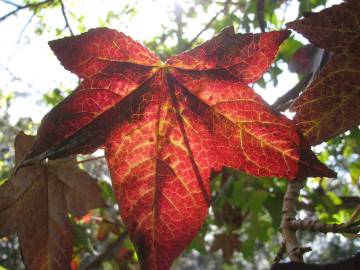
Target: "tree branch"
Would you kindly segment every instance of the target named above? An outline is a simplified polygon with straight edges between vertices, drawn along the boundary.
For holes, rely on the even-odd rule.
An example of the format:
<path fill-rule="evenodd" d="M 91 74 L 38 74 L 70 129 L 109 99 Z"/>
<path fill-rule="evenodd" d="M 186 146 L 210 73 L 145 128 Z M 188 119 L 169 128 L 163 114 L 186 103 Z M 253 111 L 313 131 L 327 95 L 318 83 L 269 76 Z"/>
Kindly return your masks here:
<path fill-rule="evenodd" d="M 69 31 L 71 36 L 74 36 L 74 34 L 70 26 L 66 12 L 64 2 L 62 0 L 58 1 L 60 2 L 62 14 L 65 22 L 65 29 L 66 27 Z"/>
<path fill-rule="evenodd" d="M 3 3 L 11 5 L 16 7 L 20 7 L 21 6 L 13 2 L 6 0 L 2 0 Z"/>
<path fill-rule="evenodd" d="M 291 226 L 293 221 L 295 220 L 296 212 L 297 208 L 298 198 L 300 191 L 304 186 L 306 181 L 305 179 L 297 179 L 288 182 L 287 189 L 283 201 L 282 215 L 281 230 L 283 241 L 285 244 L 286 250 L 289 256 L 291 261 L 299 262 L 303 262 L 303 254 L 311 249 L 305 248 L 301 247 L 296 236 L 296 230 Z"/>
<path fill-rule="evenodd" d="M 328 232 L 337 233 L 353 233 L 357 234 L 360 230 L 360 220 L 358 220 L 360 213 L 360 205 L 354 212 L 351 218 L 347 222 L 339 224 L 331 224 L 323 223 L 317 220 L 308 219 L 304 220 L 292 220 L 289 226 L 294 230 L 306 230 L 315 232 L 330 233 Z"/>
<path fill-rule="evenodd" d="M 350 225 L 346 223 L 336 224 L 329 224 L 323 223 L 317 220 L 307 219 L 305 220 L 296 220 L 292 221 L 290 226 L 295 230 L 305 230 L 315 232 L 330 233 L 328 232 L 337 233 L 358 233 L 360 230 L 360 224 L 359 222 L 351 224 Z"/>
<path fill-rule="evenodd" d="M 6 14 L 1 17 L 0 18 L 0 22 L 15 14 L 24 9 L 32 8 L 36 9 L 42 6 L 50 3 L 54 1 L 55 0 L 46 0 L 41 2 L 35 3 L 30 3 L 26 5 L 20 6 L 21 5 L 17 5 L 8 1 L 3 1 L 6 3 L 11 4 L 17 7 L 15 9 Z"/>

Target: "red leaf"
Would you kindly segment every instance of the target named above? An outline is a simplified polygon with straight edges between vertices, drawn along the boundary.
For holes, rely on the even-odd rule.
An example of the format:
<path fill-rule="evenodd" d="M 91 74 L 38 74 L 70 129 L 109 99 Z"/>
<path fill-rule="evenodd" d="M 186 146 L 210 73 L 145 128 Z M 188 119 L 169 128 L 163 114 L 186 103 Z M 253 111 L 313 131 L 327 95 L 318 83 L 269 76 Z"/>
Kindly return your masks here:
<path fill-rule="evenodd" d="M 62 39 L 49 43 L 63 65 L 85 78 L 78 89 L 50 112 L 43 120 L 36 141 L 28 158 L 24 163 L 47 157 L 54 158 L 91 151 L 99 147 L 104 147 L 116 197 L 120 206 L 120 213 L 128 228 L 144 269 L 169 269 L 172 262 L 193 239 L 207 216 L 210 199 L 209 177 L 212 170 L 218 171 L 225 165 L 257 175 L 285 177 L 292 179 L 299 176 L 319 175 L 333 176 L 332 172 L 319 162 L 290 120 L 274 112 L 246 85 L 259 78 L 274 58 L 280 43 L 289 35 L 288 31 L 273 32 L 262 34 L 234 34 L 233 29 L 229 27 L 218 36 L 199 47 L 171 58 L 165 64 L 156 59 L 153 54 L 121 34 L 109 29 L 96 29 L 80 36 Z M 111 51 L 114 36 L 127 42 L 116 41 L 119 52 Z M 90 62 L 90 69 L 81 63 Z M 129 58 L 117 56 L 130 54 Z M 135 52 L 131 51 L 133 43 Z"/>
<path fill-rule="evenodd" d="M 302 96 L 296 100 L 291 109 L 296 112 L 295 121 L 305 136 L 311 144 L 315 145 L 327 140 L 353 127 L 359 125 L 360 121 L 360 56 L 359 52 L 360 36 L 360 1 L 354 0 L 350 0 L 345 3 L 331 7 L 304 19 L 292 22 L 288 24 L 289 27 L 301 33 L 317 46 L 335 53 Z"/>
<path fill-rule="evenodd" d="M 20 242 L 24 263 L 29 270 L 48 269 L 61 270 L 70 268 L 70 264 L 73 245 L 73 239 L 72 228 L 67 216 L 69 212 L 76 216 L 82 216 L 92 208 L 105 206 L 105 204 L 101 196 L 101 191 L 93 178 L 79 169 L 73 158 L 53 162 L 46 165 L 40 164 L 29 167 L 22 170 L 0 187 L 0 236 L 16 233 Z M 16 160 L 17 164 L 23 158 L 30 148 L 33 142 L 33 137 L 20 132 L 15 141 Z"/>

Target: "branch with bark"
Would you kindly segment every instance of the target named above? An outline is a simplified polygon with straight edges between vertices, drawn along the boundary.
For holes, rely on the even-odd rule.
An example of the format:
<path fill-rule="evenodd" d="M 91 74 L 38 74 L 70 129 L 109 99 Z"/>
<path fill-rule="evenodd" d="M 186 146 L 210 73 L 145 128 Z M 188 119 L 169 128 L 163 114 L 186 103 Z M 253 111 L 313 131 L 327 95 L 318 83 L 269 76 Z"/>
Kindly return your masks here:
<path fill-rule="evenodd" d="M 283 201 L 282 215 L 281 232 L 283 239 L 283 244 L 274 261 L 275 263 L 279 262 L 286 251 L 292 262 L 303 262 L 303 254 L 311 250 L 311 247 L 301 247 L 297 238 L 296 233 L 299 230 L 305 230 L 315 232 L 330 233 L 328 232 L 337 233 L 348 233 L 359 237 L 360 226 L 360 222 L 359 218 L 360 214 L 360 207 L 357 208 L 349 221 L 341 224 L 329 224 L 321 222 L 317 220 L 308 219 L 304 220 L 297 220 L 296 215 L 298 204 L 298 198 L 301 190 L 307 181 L 304 179 L 297 179 L 289 182 L 287 188 Z"/>
<path fill-rule="evenodd" d="M 295 220 L 297 208 L 298 198 L 301 190 L 304 186 L 307 180 L 304 179 L 297 179 L 289 182 L 287 188 L 284 198 L 283 202 L 282 215 L 281 232 L 286 251 L 289 256 L 291 261 L 298 262 L 303 262 L 303 254 L 312 249 L 305 247 L 301 247 L 296 236 L 296 229 L 292 228 L 292 224 Z"/>
<path fill-rule="evenodd" d="M 308 219 L 304 220 L 292 220 L 289 225 L 293 230 L 306 230 L 315 232 L 330 233 L 328 232 L 337 233 L 346 233 L 357 234 L 360 230 L 360 218 L 359 220 L 360 212 L 360 205 L 353 214 L 351 218 L 347 222 L 339 224 L 329 224 L 321 222 L 317 220 Z"/>

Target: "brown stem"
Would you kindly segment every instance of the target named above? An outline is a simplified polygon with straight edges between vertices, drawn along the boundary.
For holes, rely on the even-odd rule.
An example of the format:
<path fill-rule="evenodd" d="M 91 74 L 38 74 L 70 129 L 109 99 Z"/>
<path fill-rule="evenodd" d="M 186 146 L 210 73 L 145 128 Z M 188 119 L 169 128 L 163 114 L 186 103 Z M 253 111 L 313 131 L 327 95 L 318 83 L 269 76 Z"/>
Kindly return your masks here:
<path fill-rule="evenodd" d="M 290 225 L 292 229 L 297 230 L 305 230 L 315 232 L 330 233 L 328 232 L 337 233 L 358 233 L 360 230 L 360 224 L 358 223 L 349 224 L 345 223 L 337 224 L 329 224 L 323 223 L 317 220 L 307 219 L 303 220 L 293 220 Z"/>
<path fill-rule="evenodd" d="M 354 212 L 351 217 L 347 222 L 339 224 L 329 224 L 323 223 L 319 221 L 310 219 L 302 220 L 292 220 L 290 225 L 292 229 L 297 230 L 306 230 L 316 232 L 329 233 L 327 232 L 340 233 L 358 233 L 360 230 L 360 220 L 358 220 L 358 218 L 360 214 L 360 205 Z"/>
<path fill-rule="evenodd" d="M 287 190 L 286 191 L 283 202 L 282 214 L 281 231 L 284 243 L 285 243 L 286 249 L 291 261 L 299 262 L 303 262 L 303 254 L 309 250 L 309 248 L 302 248 L 300 245 L 296 236 L 296 230 L 291 225 L 295 219 L 299 194 L 301 189 L 304 187 L 306 180 L 304 179 L 297 179 L 288 182 Z"/>

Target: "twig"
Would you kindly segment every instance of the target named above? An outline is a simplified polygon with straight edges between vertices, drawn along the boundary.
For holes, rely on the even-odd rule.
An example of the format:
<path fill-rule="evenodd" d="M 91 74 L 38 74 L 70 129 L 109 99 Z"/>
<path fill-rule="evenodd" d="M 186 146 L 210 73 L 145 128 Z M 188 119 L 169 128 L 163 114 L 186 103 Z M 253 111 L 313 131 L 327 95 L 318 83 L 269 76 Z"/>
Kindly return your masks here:
<path fill-rule="evenodd" d="M 127 236 L 127 232 L 123 232 L 117 239 L 109 244 L 104 251 L 97 256 L 94 260 L 89 263 L 85 265 L 80 267 L 79 270 L 83 270 L 98 269 L 98 267 L 102 262 L 111 258 L 115 255 L 117 251 L 121 246 L 123 242 Z"/>
<path fill-rule="evenodd" d="M 222 9 L 212 17 L 212 18 L 204 27 L 189 43 L 185 46 L 184 46 L 183 50 L 187 50 L 191 48 L 192 46 L 197 40 L 201 35 L 204 32 L 208 29 L 217 18 L 224 10 L 224 8 Z"/>
<path fill-rule="evenodd" d="M 33 13 L 30 17 L 26 24 L 24 26 L 19 35 L 18 39 L 16 43 L 19 44 L 21 40 L 23 35 L 27 28 L 29 26 L 36 14 L 34 11 Z"/>
<path fill-rule="evenodd" d="M 257 0 L 257 4 L 256 8 L 258 23 L 259 21 L 259 26 L 261 30 L 261 32 L 265 32 L 266 28 L 266 23 L 264 18 L 265 0 Z"/>
<path fill-rule="evenodd" d="M 281 246 L 275 258 L 274 259 L 273 264 L 277 264 L 278 263 L 282 260 L 283 256 L 286 251 L 286 246 L 284 242 L 282 242 Z"/>
<path fill-rule="evenodd" d="M 282 217 L 281 228 L 281 232 L 286 249 L 291 261 L 299 262 L 303 262 L 303 254 L 312 249 L 301 247 L 296 236 L 296 230 L 291 226 L 293 221 L 295 220 L 298 198 L 300 191 L 304 186 L 306 181 L 305 179 L 297 179 L 288 182 L 287 189 L 283 200 Z"/>
<path fill-rule="evenodd" d="M 65 6 L 62 0 L 58 1 L 60 2 L 62 14 L 65 21 L 65 29 L 66 27 L 69 31 L 71 36 L 74 36 L 74 34 L 70 26 L 67 16 L 65 9 Z"/>
<path fill-rule="evenodd" d="M 16 7 L 20 7 L 21 6 L 13 2 L 6 0 L 2 0 L 3 3 L 11 5 Z"/>
<path fill-rule="evenodd" d="M 307 219 L 305 220 L 296 220 L 292 221 L 290 226 L 295 230 L 305 230 L 315 232 L 330 233 L 328 232 L 337 233 L 358 233 L 360 230 L 360 223 L 346 224 L 348 223 L 334 224 L 329 224 L 323 223 L 317 220 Z"/>
<path fill-rule="evenodd" d="M 304 220 L 292 220 L 290 225 L 293 230 L 304 230 L 316 232 L 329 233 L 329 232 L 336 233 L 358 233 L 360 230 L 360 220 L 357 220 L 359 215 L 360 215 L 360 205 L 354 212 L 351 217 L 347 222 L 339 224 L 331 224 L 323 223 L 317 220 L 308 219 Z"/>
<path fill-rule="evenodd" d="M 43 5 L 53 2 L 53 0 L 46 0 L 41 2 L 35 3 L 30 3 L 26 5 L 22 6 L 18 5 L 16 5 L 16 9 L 13 10 L 6 14 L 1 17 L 0 18 L 0 22 L 15 14 L 24 9 L 33 8 L 37 9 L 38 8 Z M 7 1 L 8 4 L 12 3 L 8 1 Z"/>
<path fill-rule="evenodd" d="M 32 89 L 39 94 L 43 95 L 42 94 L 42 93 L 31 85 L 30 83 L 26 82 L 16 75 L 7 67 L 0 65 L 0 69 L 1 69 L 7 72 L 12 78 L 11 77 L 11 82 L 16 81 L 17 81 Z"/>

